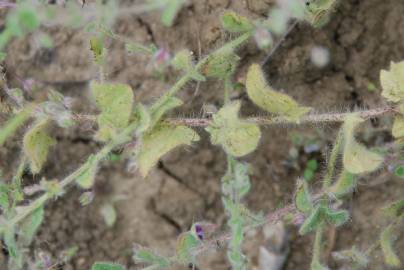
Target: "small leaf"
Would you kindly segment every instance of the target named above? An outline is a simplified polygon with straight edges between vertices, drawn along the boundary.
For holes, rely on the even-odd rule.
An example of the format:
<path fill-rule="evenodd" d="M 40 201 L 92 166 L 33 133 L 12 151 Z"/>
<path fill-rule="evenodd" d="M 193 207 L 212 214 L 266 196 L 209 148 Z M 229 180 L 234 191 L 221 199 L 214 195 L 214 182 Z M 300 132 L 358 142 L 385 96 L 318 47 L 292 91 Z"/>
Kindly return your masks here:
<path fill-rule="evenodd" d="M 310 270 L 329 270 L 329 268 L 323 265 L 317 260 L 315 261 L 311 264 Z"/>
<path fill-rule="evenodd" d="M 323 221 L 323 214 L 324 210 L 322 206 L 318 205 L 314 208 L 313 208 L 310 214 L 301 226 L 299 230 L 299 234 L 304 235 L 310 232 L 315 230 Z"/>
<path fill-rule="evenodd" d="M 368 267 L 369 259 L 365 253 L 361 251 L 355 246 L 351 248 L 352 249 L 335 252 L 332 254 L 335 259 L 341 261 L 346 261 L 351 262 L 356 266 L 352 269 L 360 269 Z"/>
<path fill-rule="evenodd" d="M 299 119 L 305 114 L 309 112 L 312 109 L 308 107 L 303 107 L 299 105 L 296 101 L 287 95 L 276 91 L 270 87 L 267 83 L 263 72 L 258 64 L 253 64 L 249 69 L 247 75 L 246 84 L 247 92 L 249 97 L 256 105 L 265 110 L 271 113 L 279 115 L 284 117 L 293 121 L 299 122 Z"/>
<path fill-rule="evenodd" d="M 240 33 L 247 32 L 251 31 L 254 27 L 253 26 L 246 17 L 239 15 L 236 13 L 232 11 L 226 11 L 221 18 L 223 27 L 226 30 L 233 33 Z"/>
<path fill-rule="evenodd" d="M 83 165 L 84 169 L 82 173 L 76 178 L 76 183 L 81 187 L 85 189 L 88 189 L 92 187 L 94 183 L 98 165 L 95 161 L 95 157 L 94 155 L 90 155 L 86 163 Z"/>
<path fill-rule="evenodd" d="M 136 158 L 141 174 L 145 177 L 148 173 L 151 168 L 156 164 L 161 157 L 176 147 L 183 144 L 190 145 L 191 143 L 199 140 L 198 134 L 193 130 L 187 127 L 183 126 L 173 126 L 165 124 L 160 124 L 156 126 L 142 137 L 142 141 L 138 151 L 136 154 Z"/>
<path fill-rule="evenodd" d="M 404 166 L 397 166 L 394 171 L 394 174 L 399 177 L 404 178 Z"/>
<path fill-rule="evenodd" d="M 185 71 L 193 67 L 192 57 L 192 53 L 188 50 L 182 50 L 178 52 L 171 61 L 172 66 L 177 69 L 181 70 L 185 70 Z"/>
<path fill-rule="evenodd" d="M 49 148 L 57 142 L 47 134 L 46 130 L 48 123 L 47 119 L 34 124 L 34 126 L 24 135 L 23 142 L 23 150 L 29 161 L 31 170 L 33 174 L 39 173 L 43 165 L 47 159 Z"/>
<path fill-rule="evenodd" d="M 176 248 L 176 252 L 177 258 L 180 263 L 185 264 L 194 263 L 196 254 L 196 249 L 200 244 L 200 240 L 198 239 L 189 232 L 185 232 L 180 235 L 177 240 Z"/>
<path fill-rule="evenodd" d="M 381 70 L 380 75 L 380 80 L 382 88 L 383 88 L 382 95 L 384 97 L 389 101 L 393 102 L 397 102 L 401 101 L 404 97 L 404 61 L 397 63 L 391 62 L 389 71 L 385 70 Z"/>
<path fill-rule="evenodd" d="M 102 41 L 98 38 L 96 37 L 94 37 L 90 39 L 90 48 L 93 53 L 94 58 L 96 63 L 99 64 L 101 64 L 103 57 L 103 45 Z"/>
<path fill-rule="evenodd" d="M 150 110 L 149 110 L 151 114 L 151 119 L 150 128 L 153 128 L 156 123 L 159 122 L 163 115 L 167 113 L 168 111 L 173 109 L 183 104 L 182 100 L 179 99 L 175 97 L 163 97 L 151 106 Z"/>
<path fill-rule="evenodd" d="M 398 217 L 404 216 L 404 199 L 402 199 L 397 201 L 396 201 L 387 206 L 382 209 L 384 213 L 388 216 L 395 218 L 400 218 Z"/>
<path fill-rule="evenodd" d="M 184 0 L 169 0 L 171 1 L 166 1 L 167 3 L 164 8 L 161 15 L 161 21 L 164 25 L 169 27 L 173 25 L 174 20 L 178 13 L 181 8 L 186 1 Z"/>
<path fill-rule="evenodd" d="M 204 65 L 201 69 L 202 74 L 208 77 L 219 78 L 224 78 L 234 73 L 238 62 L 240 58 L 232 51 L 225 52 L 218 54 L 212 54 Z"/>
<path fill-rule="evenodd" d="M 329 223 L 333 224 L 335 226 L 340 226 L 347 222 L 349 219 L 349 215 L 348 211 L 344 210 L 332 210 L 329 208 L 325 208 L 324 211 L 327 219 Z"/>
<path fill-rule="evenodd" d="M 384 257 L 385 263 L 390 266 L 395 267 L 400 267 L 401 265 L 400 259 L 394 250 L 393 244 L 395 240 L 393 234 L 393 227 L 394 226 L 390 225 L 382 231 L 380 238 L 380 242 Z"/>
<path fill-rule="evenodd" d="M 306 21 L 307 21 L 315 27 L 320 27 L 326 24 L 329 20 L 329 16 L 332 11 L 333 11 L 334 7 L 337 3 L 337 1 L 335 0 L 324 0 L 320 1 L 311 1 L 307 2 L 306 7 L 305 17 Z"/>
<path fill-rule="evenodd" d="M 148 130 L 151 124 L 151 115 L 149 111 L 143 104 L 139 103 L 140 104 L 137 104 L 135 111 L 135 116 L 138 122 L 138 128 L 137 126 L 136 132 L 139 134 L 141 134 L 147 130 Z"/>
<path fill-rule="evenodd" d="M 125 269 L 122 265 L 114 263 L 106 262 L 97 262 L 92 265 L 91 270 L 125 270 Z"/>
<path fill-rule="evenodd" d="M 112 227 L 115 223 L 117 218 L 117 214 L 113 204 L 109 203 L 106 203 L 101 207 L 100 212 L 103 217 L 105 222 L 108 227 Z"/>
<path fill-rule="evenodd" d="M 108 141 L 114 136 L 116 132 L 128 126 L 134 99 L 133 92 L 130 86 L 123 84 L 105 83 L 101 84 L 94 82 L 91 85 L 91 89 L 97 105 L 101 112 L 97 119 L 99 130 L 95 137 L 101 141 Z"/>
<path fill-rule="evenodd" d="M 157 265 L 162 268 L 165 268 L 170 266 L 170 260 L 162 256 L 156 254 L 151 251 L 141 247 L 137 247 L 135 250 L 134 259 L 137 262 L 141 263 L 145 263 L 153 265 Z"/>
<path fill-rule="evenodd" d="M 312 211 L 313 207 L 313 205 L 308 187 L 307 182 L 303 181 L 299 181 L 298 184 L 297 190 L 295 196 L 295 204 L 297 209 L 301 212 L 306 213 Z"/>
<path fill-rule="evenodd" d="M 357 180 L 355 176 L 351 173 L 345 170 L 343 170 L 339 177 L 330 189 L 331 192 L 338 198 L 340 198 L 346 195 L 351 193 L 355 188 L 357 184 Z"/>
<path fill-rule="evenodd" d="M 246 122 L 239 119 L 238 116 L 241 104 L 239 101 L 238 101 L 227 104 L 216 113 L 213 116 L 213 120 L 206 129 L 210 133 L 212 145 L 221 145 L 227 153 L 237 157 L 243 156 L 250 153 L 256 149 L 261 136 L 260 130 L 256 124 Z"/>
<path fill-rule="evenodd" d="M 40 207 L 33 211 L 31 215 L 25 218 L 22 222 L 19 229 L 20 229 L 19 240 L 23 242 L 25 246 L 29 245 L 32 241 L 35 234 L 39 228 L 42 223 L 44 216 L 44 207 Z"/>
<path fill-rule="evenodd" d="M 354 114 L 350 114 L 345 120 L 343 127 L 344 145 L 343 162 L 345 169 L 349 172 L 353 174 L 359 174 L 373 171 L 380 167 L 384 159 L 381 155 L 370 151 L 364 146 L 356 141 L 354 135 L 354 131 L 356 127 L 359 123 L 363 122 L 363 119 L 358 116 Z"/>
<path fill-rule="evenodd" d="M 399 115 L 395 117 L 394 122 L 392 129 L 392 134 L 394 138 L 399 138 L 404 137 L 404 117 L 401 115 Z"/>

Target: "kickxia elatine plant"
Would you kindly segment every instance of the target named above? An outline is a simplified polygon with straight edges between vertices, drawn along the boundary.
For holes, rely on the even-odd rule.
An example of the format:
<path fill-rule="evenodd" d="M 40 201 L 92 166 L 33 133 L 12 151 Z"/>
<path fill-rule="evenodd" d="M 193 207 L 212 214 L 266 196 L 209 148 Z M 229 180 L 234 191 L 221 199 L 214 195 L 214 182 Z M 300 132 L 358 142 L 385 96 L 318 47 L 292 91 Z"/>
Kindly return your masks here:
<path fill-rule="evenodd" d="M 129 167 L 145 177 L 165 154 L 178 146 L 198 144 L 200 127 L 209 133 L 212 144 L 221 147 L 227 156 L 227 171 L 221 179 L 223 205 L 228 217 L 228 230 L 217 237 L 210 237 L 216 225 L 205 222 L 195 222 L 190 230 L 179 235 L 175 250 L 169 258 L 155 253 L 151 247 L 136 246 L 133 257 L 136 262 L 144 265 L 146 269 L 167 269 L 177 264 L 196 266 L 206 250 L 214 249 L 219 241 L 227 247 L 227 258 L 233 270 L 245 269 L 248 261 L 242 250 L 244 234 L 251 229 L 282 220 L 290 224 L 300 220 L 299 235 L 315 234 L 310 270 L 329 269 L 322 257 L 323 235 L 327 226 L 340 226 L 351 220 L 349 211 L 338 207 L 356 187 L 360 176 L 394 163 L 388 156 L 402 148 L 404 133 L 404 62 L 392 63 L 389 69 L 380 71 L 382 94 L 390 106 L 354 112 L 316 114 L 314 109 L 300 104 L 289 96 L 271 87 L 260 65 L 250 65 L 246 74 L 245 89 L 249 99 L 259 108 L 271 116 L 244 118 L 238 115 L 243 102 L 229 98 L 236 85 L 232 78 L 239 63 L 237 52 L 247 41 L 254 39 L 259 48 L 275 50 L 279 44 L 274 44 L 274 37 L 288 33 L 288 27 L 299 21 L 305 21 L 316 28 L 326 24 L 337 4 L 337 0 L 289 1 L 278 1 L 278 6 L 271 10 L 267 19 L 253 21 L 231 11 L 225 11 L 221 18 L 223 28 L 234 38 L 196 62 L 192 53 L 187 50 L 179 50 L 172 58 L 167 51 L 154 45 L 138 44 L 114 33 L 111 28 L 115 18 L 124 14 L 160 10 L 162 24 L 170 26 L 186 0 L 151 0 L 140 6 L 122 9 L 113 1 L 104 1 L 78 4 L 73 1 L 62 3 L 63 7 L 38 1 L 3 2 L 2 7 L 8 9 L 5 26 L 0 35 L 0 48 L 3 59 L 7 56 L 5 49 L 9 41 L 40 30 L 41 25 L 54 24 L 84 28 L 89 34 L 89 45 L 99 70 L 99 78 L 91 82 L 90 89 L 100 114 L 94 115 L 82 115 L 71 110 L 70 99 L 55 91 L 48 91 L 48 100 L 38 103 L 24 99 L 24 90 L 8 88 L 7 83 L 3 78 L 2 86 L 8 97 L 1 104 L 1 112 L 9 117 L 0 130 L 0 146 L 24 126 L 20 163 L 12 179 L 2 179 L 0 183 L 0 235 L 7 251 L 9 269 L 50 269 L 53 265 L 45 257 L 31 259 L 26 252 L 43 220 L 45 204 L 65 194 L 71 186 L 77 185 L 85 191 L 80 199 L 83 204 L 91 203 L 92 193 L 85 190 L 91 189 L 98 170 L 102 163 L 113 157 L 112 150 L 126 148 Z M 321 188 L 314 191 L 309 179 L 318 166 L 314 161 L 309 164 L 305 178 L 297 182 L 293 203 L 265 215 L 250 211 L 243 201 L 250 189 L 249 166 L 242 157 L 255 151 L 262 136 L 260 127 L 265 125 L 275 128 L 277 124 L 301 124 L 319 122 L 341 122 L 331 151 L 327 155 L 327 162 Z M 177 82 L 152 104 L 143 104 L 134 98 L 130 85 L 109 82 L 103 70 L 108 52 L 104 45 L 106 37 L 124 43 L 128 52 L 145 54 L 160 67 L 171 66 L 181 74 Z M 93 138 L 102 143 L 104 147 L 97 153 L 90 155 L 85 163 L 61 180 L 43 180 L 37 185 L 28 187 L 21 182 L 25 169 L 37 175 L 48 158 L 49 149 L 58 142 L 48 132 L 49 125 L 56 125 L 64 129 L 84 121 L 96 122 L 98 129 Z M 386 266 L 400 268 L 402 264 L 393 245 L 404 216 L 404 197 L 392 201 L 381 207 L 389 224 L 379 232 L 379 237 L 367 251 L 354 247 L 334 253 L 335 259 L 343 261 L 353 269 L 364 269 L 371 263 L 373 251 L 381 250 Z M 215 80 L 223 85 L 223 106 L 209 118 L 166 118 L 167 112 L 182 105 L 184 101 L 176 96 L 190 80 L 202 83 L 208 79 Z M 373 150 L 360 143 L 355 136 L 357 128 L 366 120 L 388 113 L 395 118 L 391 133 L 396 139 L 395 144 Z M 106 262 L 95 262 L 91 270 L 122 270 L 124 266 Z M 107 205 L 101 210 L 108 224 L 113 224 L 116 218 L 113 206 Z M 51 38 L 42 33 L 41 40 L 43 46 L 52 46 Z M 63 260 L 68 260 L 77 249 L 64 250 Z M 404 177 L 404 167 L 396 166 L 395 174 Z"/>

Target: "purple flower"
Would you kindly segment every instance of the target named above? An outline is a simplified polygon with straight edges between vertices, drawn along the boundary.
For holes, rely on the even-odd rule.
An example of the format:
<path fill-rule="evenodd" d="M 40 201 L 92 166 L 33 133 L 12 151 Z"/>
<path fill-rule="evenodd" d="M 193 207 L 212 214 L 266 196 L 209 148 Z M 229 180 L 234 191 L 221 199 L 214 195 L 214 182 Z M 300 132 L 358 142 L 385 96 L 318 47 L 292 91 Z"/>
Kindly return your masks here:
<path fill-rule="evenodd" d="M 196 234 L 200 240 L 204 240 L 205 238 L 205 236 L 201 225 L 196 224 L 195 226 L 195 230 Z"/>

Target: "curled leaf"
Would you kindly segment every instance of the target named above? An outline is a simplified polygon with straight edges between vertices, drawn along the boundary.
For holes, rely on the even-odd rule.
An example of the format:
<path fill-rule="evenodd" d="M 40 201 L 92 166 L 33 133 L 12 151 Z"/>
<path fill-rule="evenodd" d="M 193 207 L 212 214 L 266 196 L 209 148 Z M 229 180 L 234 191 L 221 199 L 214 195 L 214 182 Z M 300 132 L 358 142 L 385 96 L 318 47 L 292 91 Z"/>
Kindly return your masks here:
<path fill-rule="evenodd" d="M 246 17 L 240 15 L 232 11 L 228 11 L 223 14 L 222 18 L 222 24 L 224 29 L 230 32 L 235 33 L 241 33 L 250 31 L 254 28 L 253 26 Z"/>
<path fill-rule="evenodd" d="M 384 257 L 385 263 L 390 266 L 395 267 L 400 267 L 401 263 L 399 258 L 394 249 L 393 244 L 395 240 L 393 234 L 393 227 L 394 226 L 390 225 L 382 231 L 380 238 L 380 242 Z"/>
<path fill-rule="evenodd" d="M 334 184 L 330 188 L 331 193 L 333 193 L 337 198 L 341 198 L 345 195 L 350 194 L 355 188 L 357 184 L 357 180 L 355 176 L 351 173 L 345 170 L 343 170 L 339 177 Z"/>
<path fill-rule="evenodd" d="M 238 101 L 227 104 L 216 113 L 213 116 L 213 120 L 206 129 L 210 133 L 212 145 L 221 145 L 227 153 L 237 157 L 243 156 L 250 153 L 255 150 L 258 144 L 261 134 L 259 127 L 255 124 L 246 122 L 239 119 L 238 116 L 241 104 L 239 101 Z"/>
<path fill-rule="evenodd" d="M 363 122 L 363 119 L 358 116 L 354 114 L 350 114 L 345 120 L 343 127 L 344 144 L 343 157 L 343 162 L 345 169 L 349 172 L 353 174 L 358 174 L 362 173 L 371 172 L 379 168 L 384 160 L 382 156 L 374 152 L 370 151 L 364 146 L 356 141 L 354 134 L 355 129 L 359 123 Z"/>
<path fill-rule="evenodd" d="M 95 137 L 101 141 L 108 141 L 115 135 L 117 131 L 121 130 L 128 125 L 132 109 L 134 98 L 132 90 L 130 86 L 124 84 L 106 83 L 99 84 L 94 81 L 91 85 L 91 89 L 96 101 L 97 107 L 101 110 L 101 114 L 98 116 L 97 120 L 99 127 L 98 132 Z"/>
<path fill-rule="evenodd" d="M 46 130 L 48 123 L 47 119 L 34 124 L 32 128 L 24 135 L 23 142 L 23 150 L 29 161 L 31 171 L 35 174 L 39 172 L 46 160 L 48 155 L 49 149 L 52 146 L 57 142 L 47 134 Z"/>
<path fill-rule="evenodd" d="M 294 121 L 298 122 L 300 118 L 312 109 L 308 107 L 303 107 L 299 105 L 296 101 L 287 95 L 274 90 L 270 87 L 266 81 L 264 74 L 261 68 L 258 64 L 253 64 L 249 69 L 247 75 L 246 84 L 247 92 L 249 97 L 256 105 L 265 110 L 271 113 L 279 115 Z"/>
<path fill-rule="evenodd" d="M 349 215 L 348 211 L 344 210 L 332 210 L 329 208 L 324 208 L 324 212 L 326 216 L 328 222 L 334 225 L 335 226 L 340 226 L 347 222 L 349 219 Z"/>
<path fill-rule="evenodd" d="M 198 134 L 193 130 L 187 127 L 183 126 L 173 126 L 165 124 L 160 124 L 156 126 L 142 137 L 142 141 L 139 149 L 136 155 L 137 164 L 141 173 L 144 177 L 148 175 L 149 170 L 156 164 L 161 157 L 176 147 L 183 144 L 190 145 L 191 143 L 199 140 Z"/>
<path fill-rule="evenodd" d="M 381 70 L 380 75 L 380 80 L 382 88 L 383 88 L 382 95 L 384 97 L 389 101 L 393 102 L 397 102 L 401 101 L 404 97 L 404 61 L 397 63 L 391 62 L 389 71 L 385 70 Z"/>

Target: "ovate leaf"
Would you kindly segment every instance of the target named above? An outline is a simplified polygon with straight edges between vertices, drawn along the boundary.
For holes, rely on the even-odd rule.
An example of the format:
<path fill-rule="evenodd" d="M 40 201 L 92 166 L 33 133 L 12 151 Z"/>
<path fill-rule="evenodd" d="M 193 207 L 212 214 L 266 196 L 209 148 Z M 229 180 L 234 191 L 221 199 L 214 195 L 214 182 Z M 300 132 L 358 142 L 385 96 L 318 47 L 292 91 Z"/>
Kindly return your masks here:
<path fill-rule="evenodd" d="M 208 77 L 219 78 L 224 78 L 234 73 L 235 69 L 240 58 L 232 51 L 224 52 L 217 54 L 212 54 L 202 68 L 202 74 Z"/>
<path fill-rule="evenodd" d="M 335 226 L 340 226 L 347 222 L 349 219 L 349 212 L 345 210 L 333 210 L 329 208 L 325 208 L 324 211 L 325 216 L 326 214 L 327 221 Z"/>
<path fill-rule="evenodd" d="M 125 269 L 122 265 L 114 263 L 106 262 L 97 262 L 92 265 L 91 270 L 125 270 Z"/>
<path fill-rule="evenodd" d="M 254 27 L 250 21 L 245 17 L 238 14 L 232 11 L 228 11 L 223 14 L 222 19 L 222 24 L 224 29 L 230 32 L 235 33 L 239 33 L 251 31 Z"/>
<path fill-rule="evenodd" d="M 175 68 L 181 70 L 185 70 L 189 69 L 193 66 L 192 59 L 192 53 L 188 50 L 182 50 L 177 53 L 176 54 L 172 60 L 171 63 Z"/>
<path fill-rule="evenodd" d="M 249 69 L 247 75 L 246 84 L 247 92 L 249 97 L 256 105 L 265 110 L 271 113 L 282 116 L 293 121 L 298 122 L 300 118 L 312 109 L 308 107 L 303 107 L 299 105 L 296 101 L 287 95 L 274 90 L 270 87 L 266 81 L 264 74 L 261 68 L 258 64 L 253 64 Z"/>
<path fill-rule="evenodd" d="M 315 230 L 318 226 L 322 224 L 323 220 L 323 214 L 324 210 L 322 206 L 318 205 L 314 208 L 313 208 L 310 214 L 301 226 L 299 230 L 299 234 L 304 235 L 310 232 Z"/>
<path fill-rule="evenodd" d="M 35 234 L 39 228 L 43 220 L 44 216 L 44 207 L 40 207 L 33 211 L 32 214 L 24 219 L 21 224 L 20 227 L 19 241 L 23 242 L 25 246 L 29 245 L 32 241 Z"/>
<path fill-rule="evenodd" d="M 76 178 L 76 183 L 81 187 L 85 189 L 88 189 L 92 187 L 94 183 L 98 165 L 95 159 L 95 155 L 91 155 L 83 166 L 83 170 L 81 174 Z"/>
<path fill-rule="evenodd" d="M 115 223 L 117 219 L 117 214 L 115 208 L 112 203 L 106 203 L 101 207 L 100 212 L 103 217 L 105 222 L 108 227 L 112 227 Z"/>
<path fill-rule="evenodd" d="M 383 88 L 382 95 L 384 97 L 389 101 L 393 102 L 397 102 L 401 101 L 404 97 L 404 61 L 397 63 L 391 62 L 389 71 L 385 70 L 381 70 L 380 75 L 380 80 L 382 88 Z"/>
<path fill-rule="evenodd" d="M 177 258 L 180 263 L 185 264 L 193 263 L 195 260 L 196 253 L 196 249 L 200 244 L 200 240 L 196 238 L 193 234 L 189 232 L 185 232 L 180 235 L 177 240 L 176 248 L 176 252 Z"/>
<path fill-rule="evenodd" d="M 239 119 L 238 116 L 241 104 L 239 101 L 238 101 L 227 104 L 216 113 L 213 116 L 213 120 L 206 129 L 210 133 L 212 145 L 221 145 L 227 153 L 237 157 L 243 156 L 250 153 L 255 150 L 258 144 L 261 134 L 259 127 L 255 124 L 246 122 Z"/>
<path fill-rule="evenodd" d="M 343 126 L 344 146 L 343 161 L 344 166 L 347 171 L 353 174 L 358 174 L 362 173 L 371 172 L 379 168 L 383 161 L 384 160 L 382 156 L 378 154 L 368 150 L 365 146 L 357 142 L 354 136 L 354 131 L 356 127 L 359 123 L 363 122 L 363 119 L 358 116 L 354 114 L 352 114 L 346 117 L 345 122 Z"/>
<path fill-rule="evenodd" d="M 97 121 L 99 128 L 96 138 L 102 141 L 108 141 L 115 135 L 117 131 L 124 129 L 128 125 L 130 116 L 131 115 L 134 98 L 132 90 L 130 86 L 123 84 L 105 83 L 101 84 L 94 82 L 91 85 L 91 89 L 96 101 L 97 106 L 101 111 L 100 115 L 98 116 Z"/>
<path fill-rule="evenodd" d="M 350 194 L 355 188 L 357 184 L 357 180 L 355 176 L 351 173 L 345 170 L 344 169 L 336 181 L 332 186 L 330 190 L 333 194 L 335 197 L 340 198 L 345 195 Z"/>
<path fill-rule="evenodd" d="M 48 156 L 49 148 L 55 144 L 55 140 L 47 134 L 46 130 L 48 123 L 47 119 L 34 124 L 30 130 L 24 135 L 23 142 L 23 150 L 29 161 L 31 171 L 35 174 L 40 171 Z"/>
<path fill-rule="evenodd" d="M 190 128 L 183 126 L 173 126 L 166 124 L 160 124 L 156 126 L 142 137 L 142 141 L 139 150 L 136 155 L 137 162 L 139 169 L 141 173 L 144 177 L 148 175 L 149 170 L 157 163 L 160 158 L 171 150 L 178 146 L 183 144 L 190 145 L 191 143 L 199 140 L 199 136 L 195 131 Z"/>
<path fill-rule="evenodd" d="M 399 267 L 402 265 L 398 256 L 395 252 L 393 245 L 395 238 L 393 235 L 393 226 L 391 225 L 384 229 L 381 234 L 380 241 L 380 242 L 384 257 L 385 263 L 390 266 L 395 267 Z"/>
<path fill-rule="evenodd" d="M 157 265 L 162 268 L 169 267 L 170 265 L 170 260 L 166 258 L 155 253 L 147 249 L 140 247 L 139 247 L 135 249 L 134 256 L 134 260 L 137 262 L 141 263 L 145 263 L 153 265 Z"/>
<path fill-rule="evenodd" d="M 399 138 L 404 137 L 404 117 L 401 115 L 399 115 L 395 117 L 394 122 L 392 129 L 392 134 L 395 138 Z"/>
<path fill-rule="evenodd" d="M 301 212 L 306 213 L 311 211 L 313 207 L 313 205 L 307 183 L 306 181 L 303 181 L 299 180 L 297 190 L 295 196 L 295 204 L 297 209 Z"/>

